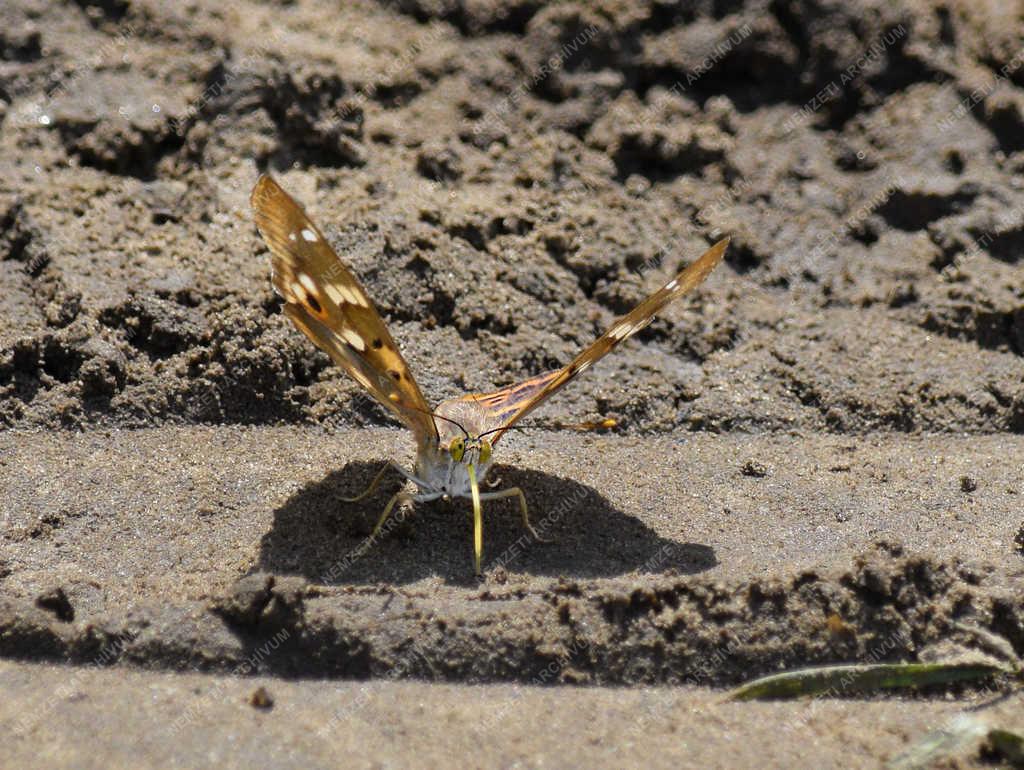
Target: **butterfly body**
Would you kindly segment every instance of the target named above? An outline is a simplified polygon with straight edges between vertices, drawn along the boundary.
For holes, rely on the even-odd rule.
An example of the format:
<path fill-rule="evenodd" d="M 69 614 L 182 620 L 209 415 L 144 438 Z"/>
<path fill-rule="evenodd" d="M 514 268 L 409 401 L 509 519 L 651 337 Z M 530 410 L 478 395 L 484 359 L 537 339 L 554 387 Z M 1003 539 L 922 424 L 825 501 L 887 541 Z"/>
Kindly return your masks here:
<path fill-rule="evenodd" d="M 626 339 L 645 327 L 662 307 L 702 282 L 721 260 L 729 239 L 722 240 L 614 324 L 564 367 L 490 393 L 466 395 L 447 400 L 431 411 L 390 333 L 358 279 L 338 257 L 322 233 L 298 205 L 269 175 L 262 175 L 250 195 L 257 226 L 272 255 L 272 284 L 285 301 L 284 312 L 294 324 L 412 432 L 417 450 L 415 474 L 389 462 L 364 492 L 348 501 L 361 500 L 372 492 L 390 466 L 418 487 L 416 493 L 399 492 L 390 499 L 373 532 L 376 537 L 396 504 L 463 497 L 473 500 L 474 565 L 479 575 L 481 567 L 482 541 L 481 501 L 517 496 L 525 528 L 539 540 L 543 540 L 531 526 L 524 491 L 515 487 L 492 492 L 480 492 L 480 485 L 491 468 L 493 449 L 505 433 L 517 422 Z"/>

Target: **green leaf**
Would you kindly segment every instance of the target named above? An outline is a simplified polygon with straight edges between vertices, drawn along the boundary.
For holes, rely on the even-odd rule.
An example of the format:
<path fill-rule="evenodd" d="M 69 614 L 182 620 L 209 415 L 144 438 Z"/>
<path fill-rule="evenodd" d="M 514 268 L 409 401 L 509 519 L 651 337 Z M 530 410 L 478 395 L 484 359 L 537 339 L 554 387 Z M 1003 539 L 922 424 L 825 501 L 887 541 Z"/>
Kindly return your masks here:
<path fill-rule="evenodd" d="M 766 676 L 740 686 L 729 694 L 729 700 L 782 699 L 822 695 L 838 697 L 884 689 L 910 688 L 980 679 L 1002 673 L 1013 673 L 1012 669 L 1000 665 L 976 663 L 896 663 L 892 664 L 862 664 L 816 667 Z"/>

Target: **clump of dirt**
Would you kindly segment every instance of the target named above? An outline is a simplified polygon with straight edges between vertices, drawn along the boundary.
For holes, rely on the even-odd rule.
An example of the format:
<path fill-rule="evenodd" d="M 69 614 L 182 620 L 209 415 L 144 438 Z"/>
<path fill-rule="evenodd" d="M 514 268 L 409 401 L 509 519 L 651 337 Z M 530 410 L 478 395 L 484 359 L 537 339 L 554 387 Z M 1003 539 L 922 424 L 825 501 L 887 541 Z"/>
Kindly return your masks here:
<path fill-rule="evenodd" d="M 745 681 L 751 673 L 837 662 L 915 660 L 936 644 L 975 646 L 981 633 L 997 633 L 1018 650 L 1024 649 L 1021 596 L 976 568 L 906 554 L 901 547 L 883 543 L 857 559 L 850 569 L 828 575 L 810 569 L 786 579 L 759 579 L 730 585 L 693 576 L 587 581 L 564 579 L 544 585 L 497 584 L 470 591 L 407 592 L 384 587 L 360 589 L 318 587 L 296 578 L 277 579 L 265 573 L 250 574 L 207 603 L 138 608 L 129 616 L 107 617 L 103 633 L 119 641 L 119 658 L 145 667 L 197 667 L 232 671 L 268 639 L 276 642 L 259 669 L 288 676 L 407 677 L 453 681 L 616 684 L 665 683 L 721 686 Z M 3 611 L 2 654 L 15 657 L 52 657 L 88 664 L 96 649 L 93 627 L 67 627 L 75 611 L 60 587 L 29 602 L 9 601 Z M 227 628 L 241 644 L 225 646 Z"/>
<path fill-rule="evenodd" d="M 626 430 L 748 429 L 1022 431 L 1024 303 L 1018 263 L 1024 201 L 1014 183 L 1013 100 L 1018 84 L 1009 31 L 974 13 L 942 5 L 882 10 L 741 7 L 722 17 L 657 4 L 406 4 L 393 16 L 371 5 L 351 10 L 353 23 L 327 33 L 301 9 L 260 46 L 243 31 L 270 9 L 245 20 L 199 5 L 189 21 L 160 8 L 126 3 L 122 14 L 64 18 L 15 9 L 50 52 L 41 59 L 29 44 L 10 47 L 5 161 L 10 190 L 4 209 L 5 269 L 12 287 L 0 361 L 1 417 L 7 426 L 155 425 L 171 422 L 360 422 L 344 377 L 292 333 L 269 289 L 262 247 L 254 237 L 244 197 L 258 170 L 273 170 L 317 215 L 394 324 L 432 398 L 501 385 L 556 365 L 720 233 L 731 233 L 730 273 L 712 281 L 604 366 L 615 373 L 605 391 L 585 382 L 568 396 L 573 411 L 616 417 Z M 983 98 L 961 116 L 960 95 L 982 84 Z M 83 39 L 97 50 L 87 62 L 76 58 Z"/>

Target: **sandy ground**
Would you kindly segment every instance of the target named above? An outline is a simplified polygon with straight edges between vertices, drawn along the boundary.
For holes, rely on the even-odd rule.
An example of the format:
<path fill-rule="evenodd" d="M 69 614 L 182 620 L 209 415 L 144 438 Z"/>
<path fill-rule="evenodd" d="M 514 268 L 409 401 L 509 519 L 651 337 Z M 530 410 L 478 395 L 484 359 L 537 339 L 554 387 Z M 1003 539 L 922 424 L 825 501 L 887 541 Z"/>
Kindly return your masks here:
<path fill-rule="evenodd" d="M 877 768 L 880 751 L 902 761 L 908 739 L 953 730 L 964 717 L 962 707 L 979 705 L 976 701 L 813 701 L 809 703 L 726 704 L 713 692 L 688 687 L 614 688 L 521 688 L 510 685 L 429 685 L 412 682 L 285 681 L 264 677 L 235 678 L 184 673 L 118 672 L 115 685 L 109 671 L 0 663 L 0 678 L 6 697 L 0 705 L 0 719 L 27 726 L 33 737 L 4 747 L 7 766 L 63 765 L 83 768 L 204 766 L 234 767 L 449 766 L 454 756 L 469 766 L 534 767 L 764 767 Z M 992 719 L 1010 721 L 1023 704 L 1019 695 L 989 712 Z M 125 730 L 125 725 L 146 725 L 146 730 Z M 958 750 L 956 762 L 968 759 Z"/>
<path fill-rule="evenodd" d="M 1019 701 L 1010 684 L 867 701 L 843 698 L 793 704 L 723 704 L 723 689 L 757 675 L 813 664 L 1024 652 L 1024 16 L 968 3 L 678 5 L 672 2 L 396 2 L 10 2 L 0 10 L 0 655 L 2 764 L 52 766 L 332 765 L 340 755 L 366 767 L 447 763 L 455 755 L 472 766 L 879 766 L 964 719 L 1021 729 Z M 380 539 L 367 538 L 395 479 L 364 503 L 345 504 L 389 457 L 411 462 L 409 438 L 283 318 L 246 199 L 259 172 L 269 171 L 308 208 L 380 307 L 429 401 L 503 386 L 559 365 L 719 236 L 733 237 L 725 264 L 700 288 L 570 386 L 499 445 L 497 477 L 523 488 L 549 545 L 525 537 L 513 502 L 486 509 L 485 577 L 473 579 L 467 502 L 421 506 Z M 988 761 L 977 740 L 946 750 L 947 765 Z M 611 431 L 564 427 L 612 418 Z"/>

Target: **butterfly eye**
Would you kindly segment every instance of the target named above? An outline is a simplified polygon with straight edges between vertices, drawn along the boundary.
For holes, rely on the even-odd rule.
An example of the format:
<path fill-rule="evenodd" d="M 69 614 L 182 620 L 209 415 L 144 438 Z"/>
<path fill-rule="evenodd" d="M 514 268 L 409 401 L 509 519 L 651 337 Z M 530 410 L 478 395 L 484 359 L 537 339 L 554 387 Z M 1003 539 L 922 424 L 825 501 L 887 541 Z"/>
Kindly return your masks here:
<path fill-rule="evenodd" d="M 479 461 L 481 464 L 485 464 L 491 459 L 491 450 L 492 450 L 490 442 L 485 439 L 480 440 Z"/>
<path fill-rule="evenodd" d="M 459 437 L 452 440 L 449 446 L 449 452 L 452 458 L 457 462 L 461 462 L 465 451 L 465 443 L 463 438 Z"/>

